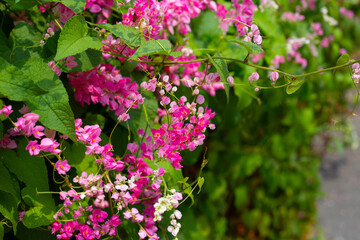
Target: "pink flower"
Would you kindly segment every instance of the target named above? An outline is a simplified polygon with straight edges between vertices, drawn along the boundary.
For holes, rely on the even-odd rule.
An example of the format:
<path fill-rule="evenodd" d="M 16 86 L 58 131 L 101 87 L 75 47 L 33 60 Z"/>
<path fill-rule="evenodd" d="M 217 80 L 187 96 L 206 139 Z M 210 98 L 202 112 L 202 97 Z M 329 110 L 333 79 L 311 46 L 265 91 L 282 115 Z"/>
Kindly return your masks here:
<path fill-rule="evenodd" d="M 121 223 L 120 218 L 119 220 L 119 215 L 115 215 L 111 217 L 109 221 L 109 222 L 112 227 L 116 227 L 120 225 Z"/>
<path fill-rule="evenodd" d="M 205 102 L 205 99 L 203 95 L 198 95 L 198 96 L 196 100 L 197 103 L 201 105 L 202 104 Z"/>
<path fill-rule="evenodd" d="M 105 220 L 108 216 L 108 214 L 104 211 L 103 211 L 100 209 L 94 209 L 92 214 L 91 216 L 91 220 L 94 222 L 104 222 Z"/>
<path fill-rule="evenodd" d="M 9 138 L 11 137 L 7 134 L 4 134 L 0 141 L 0 148 L 6 148 L 13 149 L 17 148 L 17 145 L 15 141 Z"/>
<path fill-rule="evenodd" d="M 29 141 L 29 142 L 26 148 L 24 149 L 28 150 L 30 155 L 38 155 L 40 152 L 40 147 L 37 143 L 37 141 Z"/>
<path fill-rule="evenodd" d="M 41 137 L 45 135 L 42 131 L 44 130 L 44 127 L 42 126 L 36 126 L 32 129 L 32 133 L 35 138 L 40 139 Z"/>
<path fill-rule="evenodd" d="M 19 211 L 19 221 L 22 221 L 24 216 L 26 212 L 25 211 L 21 211 L 20 213 Z"/>
<path fill-rule="evenodd" d="M 279 76 L 278 72 L 275 72 L 275 71 L 271 73 L 270 76 L 270 80 L 274 82 L 278 80 Z"/>
<path fill-rule="evenodd" d="M 0 109 L 0 116 L 2 112 L 7 118 L 12 112 L 13 112 L 12 107 L 11 105 L 5 106 L 4 104 L 2 109 Z"/>
<path fill-rule="evenodd" d="M 262 42 L 262 37 L 259 35 L 255 35 L 253 39 L 254 43 L 258 44 L 259 46 Z"/>
<path fill-rule="evenodd" d="M 55 163 L 55 167 L 58 172 L 60 175 L 64 175 L 69 171 L 71 167 L 68 163 L 67 160 L 59 160 Z"/>
<path fill-rule="evenodd" d="M 53 222 L 53 224 L 51 226 L 51 233 L 53 234 L 59 230 L 60 230 L 61 226 L 62 226 L 62 224 L 58 222 Z"/>
<path fill-rule="evenodd" d="M 234 78 L 231 76 L 230 75 L 227 79 L 227 82 L 231 84 L 235 83 L 234 82 Z"/>
<path fill-rule="evenodd" d="M 132 154 L 136 152 L 139 148 L 139 146 L 135 143 L 128 143 L 127 148 Z"/>
<path fill-rule="evenodd" d="M 89 226 L 85 225 L 81 225 L 79 229 L 80 233 L 84 239 L 88 240 L 89 239 L 93 239 L 94 237 L 93 232 L 93 228 L 92 230 Z"/>
<path fill-rule="evenodd" d="M 118 118 L 119 121 L 127 121 L 129 118 L 130 120 L 130 118 L 129 114 L 125 113 L 121 114 Z"/>
<path fill-rule="evenodd" d="M 60 153 L 61 151 L 62 150 L 56 148 L 60 145 L 60 144 L 55 141 L 55 140 L 48 138 L 43 138 L 41 141 L 40 146 L 40 150 L 45 151 L 56 154 Z"/>
<path fill-rule="evenodd" d="M 78 63 L 74 61 L 75 57 L 74 56 L 71 56 L 67 57 L 67 58 L 64 65 L 66 65 L 69 69 L 70 67 L 70 69 L 75 67 L 78 66 Z"/>
<path fill-rule="evenodd" d="M 248 78 L 249 82 L 256 81 L 259 79 L 259 74 L 257 72 L 253 72 L 255 73 L 252 73 L 250 77 Z"/>
<path fill-rule="evenodd" d="M 141 229 L 138 233 L 138 234 L 140 238 L 141 239 L 142 239 L 146 238 L 147 234 L 146 234 L 145 230 Z"/>

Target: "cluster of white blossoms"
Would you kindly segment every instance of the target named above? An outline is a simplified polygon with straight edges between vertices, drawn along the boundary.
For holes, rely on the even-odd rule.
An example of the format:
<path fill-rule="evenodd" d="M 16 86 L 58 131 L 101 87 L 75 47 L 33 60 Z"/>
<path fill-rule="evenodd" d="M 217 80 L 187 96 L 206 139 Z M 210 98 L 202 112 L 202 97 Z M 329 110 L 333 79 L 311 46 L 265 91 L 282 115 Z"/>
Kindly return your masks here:
<path fill-rule="evenodd" d="M 333 26 L 337 26 L 338 25 L 338 21 L 332 17 L 328 15 L 328 9 L 326 7 L 322 7 L 321 10 L 325 23 L 326 21 L 329 25 Z"/>
<path fill-rule="evenodd" d="M 157 203 L 154 204 L 155 211 L 154 214 L 154 222 L 159 221 L 161 221 L 162 217 L 162 215 L 164 212 L 172 210 L 173 208 L 177 208 L 179 204 L 179 200 L 183 199 L 182 198 L 182 194 L 177 192 L 176 191 L 175 189 L 171 189 L 170 192 L 173 194 L 170 194 L 164 197 L 159 198 Z"/>
<path fill-rule="evenodd" d="M 352 78 L 355 84 L 359 83 L 360 79 L 360 64 L 358 63 L 356 63 L 352 65 Z"/>
<path fill-rule="evenodd" d="M 176 237 L 181 227 L 181 224 L 177 222 L 177 218 L 178 220 L 182 218 L 182 215 L 180 211 L 179 210 L 175 210 L 173 214 L 169 217 L 171 218 L 170 224 L 172 224 L 166 229 L 176 238 L 173 240 L 177 240 L 177 237 Z"/>

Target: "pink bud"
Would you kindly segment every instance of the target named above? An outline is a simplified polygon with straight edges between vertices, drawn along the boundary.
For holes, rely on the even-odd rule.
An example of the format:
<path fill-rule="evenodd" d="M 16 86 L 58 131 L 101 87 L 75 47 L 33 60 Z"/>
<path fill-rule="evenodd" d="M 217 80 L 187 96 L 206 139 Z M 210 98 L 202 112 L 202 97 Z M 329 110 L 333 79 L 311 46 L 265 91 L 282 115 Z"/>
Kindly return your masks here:
<path fill-rule="evenodd" d="M 278 72 L 272 72 L 270 75 L 270 80 L 274 82 L 278 80 L 279 76 Z"/>
<path fill-rule="evenodd" d="M 198 95 L 197 99 L 196 100 L 197 103 L 199 104 L 203 104 L 205 100 L 204 96 L 202 95 Z"/>
<path fill-rule="evenodd" d="M 252 81 L 257 81 L 259 78 L 259 74 L 256 72 L 252 73 L 251 76 L 247 79 L 251 82 Z"/>
<path fill-rule="evenodd" d="M 231 76 L 230 75 L 227 79 L 227 82 L 231 84 L 235 83 L 234 82 L 234 78 Z"/>
<path fill-rule="evenodd" d="M 255 35 L 253 39 L 254 43 L 258 44 L 259 46 L 262 42 L 262 37 L 259 35 Z"/>

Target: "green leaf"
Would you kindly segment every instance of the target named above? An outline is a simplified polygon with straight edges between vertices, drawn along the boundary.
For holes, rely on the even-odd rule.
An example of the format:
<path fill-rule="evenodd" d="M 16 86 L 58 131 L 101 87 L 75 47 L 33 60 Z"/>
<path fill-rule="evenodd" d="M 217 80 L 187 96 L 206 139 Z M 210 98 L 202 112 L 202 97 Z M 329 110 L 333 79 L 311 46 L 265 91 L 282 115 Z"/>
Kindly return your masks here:
<path fill-rule="evenodd" d="M 342 55 L 338 58 L 338 59 L 336 63 L 336 66 L 342 65 L 348 63 L 350 60 L 350 55 L 346 53 Z M 337 69 L 333 70 L 333 74 L 334 73 L 337 71 L 343 71 L 346 69 L 341 68 L 339 69 Z"/>
<path fill-rule="evenodd" d="M 40 45 L 40 42 L 43 38 L 40 32 L 28 23 L 24 22 L 19 22 L 11 32 L 9 39 L 9 43 L 14 53 L 15 54 L 10 57 L 12 62 L 15 64 L 15 61 L 22 61 L 25 59 L 32 57 L 41 57 L 43 49 Z"/>
<path fill-rule="evenodd" d="M 42 226 L 47 226 L 54 222 L 53 216 L 54 214 L 54 209 L 51 209 L 46 206 L 45 205 L 35 201 L 32 197 L 28 195 L 23 191 L 23 194 L 24 198 L 28 198 L 29 200 L 34 202 L 35 206 L 34 206 L 28 210 L 26 212 L 23 218 L 23 224 L 28 228 L 34 228 Z M 31 189 L 32 192 L 35 189 Z"/>
<path fill-rule="evenodd" d="M 76 141 L 74 121 L 73 113 L 69 105 L 69 101 L 68 96 L 65 89 L 60 81 L 60 84 L 53 88 L 49 94 L 40 95 L 26 101 L 26 103 L 29 107 L 33 113 L 40 115 L 39 119 L 43 125 L 50 129 L 54 129 L 64 134 L 74 141 Z"/>
<path fill-rule="evenodd" d="M 4 33 L 0 29 L 0 57 L 4 57 L 3 58 L 8 60 L 10 57 L 11 52 L 10 48 L 8 44 L 8 40 Z"/>
<path fill-rule="evenodd" d="M 56 61 L 69 56 L 75 55 L 84 51 L 90 48 L 95 49 L 101 49 L 102 45 L 101 41 L 97 38 L 89 36 L 89 29 L 83 16 L 79 15 L 75 15 L 70 19 L 66 23 L 60 35 L 58 43 L 57 53 L 54 59 Z"/>
<path fill-rule="evenodd" d="M 0 193 L 4 194 L 5 195 L 3 199 L 2 199 L 0 195 L 1 202 L 0 205 L 0 212 L 7 218 L 11 221 L 14 227 L 15 232 L 16 232 L 17 218 L 17 206 L 20 202 L 20 188 L 18 183 L 17 180 L 12 177 L 7 169 L 1 161 L 0 163 Z"/>
<path fill-rule="evenodd" d="M 30 229 L 25 227 L 22 223 L 19 223 L 17 231 L 16 238 L 19 240 L 27 240 L 31 239 L 42 240 L 57 240 L 56 235 L 53 234 L 45 228 L 34 228 Z"/>
<path fill-rule="evenodd" d="M 39 119 L 43 125 L 50 129 L 54 129 L 66 135 L 74 141 L 76 141 L 74 119 L 73 113 L 70 107 L 67 93 L 62 83 L 54 72 L 41 59 L 33 58 L 25 63 L 22 69 L 25 75 L 29 76 L 37 85 L 42 87 L 44 90 L 48 91 L 48 93 L 36 96 L 29 96 L 26 102 L 32 112 L 40 115 Z"/>
<path fill-rule="evenodd" d="M 235 196 L 234 203 L 237 210 L 241 210 L 248 202 L 248 193 L 247 186 L 237 186 L 235 190 Z"/>
<path fill-rule="evenodd" d="M 212 64 L 216 69 L 224 85 L 225 89 L 226 96 L 227 98 L 227 102 L 229 102 L 229 85 L 227 81 L 228 76 L 229 78 L 229 73 L 226 61 L 223 59 L 214 59 L 208 54 L 207 56 Z M 217 53 L 213 56 L 216 57 L 221 57 L 223 56 L 219 53 Z"/>
<path fill-rule="evenodd" d="M 60 2 L 66 6 L 67 7 L 74 11 L 74 12 L 79 13 L 83 12 L 83 10 L 86 4 L 86 0 L 60 0 L 62 1 L 56 0 L 42 0 L 40 1 L 44 3 L 49 2 Z"/>
<path fill-rule="evenodd" d="M 0 191 L 0 213 L 6 218 L 10 220 L 13 226 L 13 230 L 16 235 L 18 217 L 17 204 L 13 197 L 10 193 L 2 191 Z"/>
<path fill-rule="evenodd" d="M 35 0 L 5 0 L 5 2 L 7 2 L 13 10 L 26 10 L 31 8 L 37 4 Z"/>
<path fill-rule="evenodd" d="M 350 57 L 349 54 L 345 53 L 346 54 L 341 55 L 338 59 L 336 63 L 336 66 L 342 65 L 348 63 L 350 61 Z"/>
<path fill-rule="evenodd" d="M 247 49 L 248 53 L 251 54 L 259 54 L 264 51 L 261 47 L 254 43 L 250 42 L 243 41 L 238 39 L 234 39 L 229 41 L 234 42 L 242 46 Z"/>
<path fill-rule="evenodd" d="M 131 57 L 130 59 L 135 59 L 138 57 L 153 55 L 158 54 L 170 55 L 171 47 L 171 45 L 169 41 L 165 39 L 161 39 L 157 40 L 151 40 L 142 42 L 140 46 L 136 51 Z"/>
<path fill-rule="evenodd" d="M 183 53 L 178 51 L 174 52 L 171 52 L 169 55 L 175 58 L 177 58 L 183 55 Z"/>
<path fill-rule="evenodd" d="M 6 61 L 2 58 L 0 58 L 0 93 L 6 96 L 11 100 L 18 101 L 23 101 L 30 97 L 37 96 L 47 92 L 39 87 L 25 74 L 17 68 Z"/>
<path fill-rule="evenodd" d="M 242 166 L 243 176 L 246 177 L 250 176 L 252 174 L 262 165 L 263 161 L 261 155 L 257 154 L 251 154 L 253 155 L 248 155 L 245 157 L 241 158 L 242 164 Z"/>
<path fill-rule="evenodd" d="M 69 70 L 68 72 L 76 72 L 87 71 L 92 69 L 99 65 L 102 61 L 103 59 L 102 54 L 98 51 L 91 49 L 87 49 L 86 51 L 79 54 L 75 55 L 75 60 L 78 64 L 79 65 Z"/>
<path fill-rule="evenodd" d="M 177 170 L 172 167 L 171 163 L 170 163 L 166 161 L 155 162 L 154 160 L 144 159 L 145 162 L 147 162 L 148 166 L 154 170 L 158 169 L 161 167 L 163 167 L 166 172 L 164 175 L 164 178 L 166 182 L 166 184 L 169 189 L 173 188 L 179 191 L 178 182 L 183 180 L 182 170 Z"/>
<path fill-rule="evenodd" d="M 23 221 L 24 225 L 30 228 L 51 224 L 53 220 L 52 217 L 55 211 L 55 204 L 51 194 L 37 194 L 37 192 L 48 192 L 49 190 L 47 169 L 45 163 L 45 159 L 37 156 L 31 156 L 25 148 L 27 145 L 27 141 L 23 138 L 18 145 L 18 153 L 8 149 L 0 149 L 0 159 L 9 170 L 16 175 L 19 180 L 25 183 L 25 187 L 21 191 L 24 202 L 31 207 L 26 213 Z"/>
<path fill-rule="evenodd" d="M 96 173 L 98 169 L 98 167 L 95 161 L 93 156 L 87 155 L 85 153 L 87 149 L 84 145 L 80 143 L 76 143 L 70 144 L 67 142 L 63 142 L 63 148 L 66 149 L 62 152 L 70 165 L 75 168 L 78 175 L 81 175 L 82 172 L 85 171 L 90 174 L 91 173 Z"/>
<path fill-rule="evenodd" d="M 198 194 L 200 193 L 205 180 L 204 177 L 200 177 L 198 181 L 198 185 L 199 189 Z"/>
<path fill-rule="evenodd" d="M 0 162 L 0 191 L 2 191 L 10 193 L 17 204 L 20 202 L 20 194 L 19 190 L 20 188 L 18 183 L 17 180 L 12 178 L 8 170 L 7 170 L 2 162 Z"/>
<path fill-rule="evenodd" d="M 188 195 L 191 199 L 191 206 L 190 204 L 189 209 L 194 203 L 194 197 L 192 193 L 192 189 L 190 185 L 191 184 L 185 183 L 183 185 L 183 191 L 186 195 L 186 198 Z"/>
<path fill-rule="evenodd" d="M 291 94 L 295 93 L 303 84 L 305 82 L 305 78 L 301 78 L 303 79 L 295 79 L 291 84 L 287 86 L 286 91 L 286 93 L 290 95 Z"/>
<path fill-rule="evenodd" d="M 122 40 L 125 44 L 131 48 L 138 47 L 142 44 L 141 43 L 145 41 L 145 38 L 140 34 L 139 30 L 136 29 L 125 25 L 119 24 L 112 25 L 110 24 L 105 23 L 101 23 L 99 24 L 94 24 L 94 25 L 107 30 L 108 31 L 109 31 L 114 35 Z"/>

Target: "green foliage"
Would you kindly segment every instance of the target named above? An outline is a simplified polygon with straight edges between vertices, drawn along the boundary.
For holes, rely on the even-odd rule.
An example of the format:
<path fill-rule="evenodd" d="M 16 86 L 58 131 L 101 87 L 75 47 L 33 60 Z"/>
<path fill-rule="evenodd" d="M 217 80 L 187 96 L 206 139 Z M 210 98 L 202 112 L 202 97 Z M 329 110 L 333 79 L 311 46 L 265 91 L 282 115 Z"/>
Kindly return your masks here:
<path fill-rule="evenodd" d="M 225 60 L 220 58 L 221 59 L 213 59 L 209 54 L 208 57 L 213 66 L 215 67 L 223 83 L 225 88 L 225 92 L 227 97 L 227 102 L 229 102 L 229 85 L 227 81 L 227 79 L 229 76 L 229 72 L 227 66 L 227 64 Z M 220 57 L 222 57 L 223 56 L 219 53 L 217 53 L 213 56 Z"/>
<path fill-rule="evenodd" d="M 288 94 L 292 94 L 296 92 L 296 91 L 300 89 L 300 87 L 304 84 L 305 80 L 305 78 L 300 79 L 290 80 L 291 82 L 292 83 L 288 85 L 286 89 L 286 93 Z"/>
<path fill-rule="evenodd" d="M 33 58 L 27 61 L 24 65 L 22 69 L 25 75 L 29 76 L 37 86 L 41 86 L 47 93 L 39 95 L 28 95 L 28 99 L 26 99 L 27 104 L 33 112 L 40 115 L 40 120 L 47 128 L 54 129 L 66 135 L 75 141 L 75 131 L 73 114 L 68 102 L 69 102 L 66 91 L 62 83 L 50 68 L 40 59 Z"/>
<path fill-rule="evenodd" d="M 19 101 L 25 101 L 30 97 L 38 96 L 42 94 L 46 94 L 46 92 L 38 86 L 20 70 L 16 67 L 10 64 L 2 58 L 0 58 L 0 93 L 5 96 L 7 96 L 10 100 Z"/>
<path fill-rule="evenodd" d="M 16 234 L 17 220 L 18 215 L 17 208 L 17 207 L 20 201 L 20 193 L 18 183 L 10 174 L 8 170 L 5 167 L 1 161 L 0 163 L 0 200 L 1 198 L 0 205 L 0 211 L 4 216 L 6 218 L 10 220 L 14 227 L 14 231 Z"/>
<path fill-rule="evenodd" d="M 60 34 L 56 55 L 54 59 L 56 61 L 66 57 L 74 55 L 82 52 L 88 49 L 101 49 L 102 45 L 101 41 L 97 38 L 90 35 L 89 33 L 89 29 L 84 18 L 80 15 L 75 15 L 65 24 L 64 28 Z"/>
<path fill-rule="evenodd" d="M 119 24 L 113 25 L 105 23 L 101 23 L 99 24 L 94 24 L 94 25 L 107 30 L 109 31 L 117 37 L 121 39 L 126 45 L 133 48 L 135 47 L 139 47 L 144 41 L 145 40 L 143 36 L 135 29 L 125 25 Z"/>
<path fill-rule="evenodd" d="M 75 67 L 68 71 L 71 72 L 76 72 L 87 71 L 92 69 L 99 65 L 102 61 L 102 54 L 98 51 L 96 51 L 92 49 L 87 49 L 86 51 L 82 52 L 79 54 L 75 55 L 76 62 L 78 63 L 78 66 Z"/>
<path fill-rule="evenodd" d="M 162 167 L 167 172 L 164 174 L 164 178 L 166 182 L 167 186 L 169 190 L 173 188 L 179 191 L 178 182 L 183 180 L 182 172 L 173 168 L 169 162 L 165 161 L 161 161 L 157 162 L 152 160 L 145 159 L 145 160 L 148 164 L 150 168 L 154 169 L 154 170 L 159 168 Z"/>
<path fill-rule="evenodd" d="M 7 2 L 13 10 L 23 10 L 31 8 L 37 4 L 35 0 L 5 0 L 5 2 Z"/>
<path fill-rule="evenodd" d="M 165 39 L 161 39 L 159 40 L 155 40 L 143 41 L 140 46 L 136 51 L 131 57 L 130 59 L 135 59 L 139 57 L 145 56 L 149 56 L 159 54 L 166 55 L 170 55 L 171 47 L 171 45 L 169 41 Z"/>
<path fill-rule="evenodd" d="M 83 10 L 86 4 L 86 0 L 62 0 L 61 3 L 72 10 L 76 13 L 81 13 Z M 59 2 L 55 0 L 39 0 L 44 3 L 51 2 Z"/>
<path fill-rule="evenodd" d="M 53 215 L 55 211 L 55 203 L 50 194 L 41 194 L 41 192 L 48 192 L 49 190 L 48 180 L 46 166 L 43 158 L 30 156 L 25 148 L 27 144 L 27 140 L 23 139 L 19 144 L 19 149 L 18 153 L 11 150 L 0 150 L 0 161 L 22 182 L 26 183 L 25 187 L 21 189 L 21 195 L 23 200 L 30 208 L 26 213 L 23 220 L 24 225 L 29 228 L 32 228 L 40 226 L 45 226 L 51 224 L 53 220 Z M 16 204 L 15 209 L 15 223 L 17 222 L 18 214 L 16 210 Z M 8 203 L 12 201 L 3 201 Z"/>
<path fill-rule="evenodd" d="M 248 52 L 248 54 L 259 54 L 264 51 L 261 47 L 256 44 L 251 42 L 247 42 L 236 39 L 232 39 L 234 40 L 230 40 L 235 43 L 236 43 L 245 48 Z"/>
<path fill-rule="evenodd" d="M 4 229 L 3 224 L 0 224 L 0 239 L 3 239 L 4 235 Z"/>
<path fill-rule="evenodd" d="M 121 122 L 121 126 L 122 125 L 126 128 L 130 127 L 130 129 L 134 135 L 136 141 L 140 140 L 137 133 L 137 129 L 148 129 L 146 130 L 150 131 L 150 127 L 153 127 L 154 123 L 154 120 L 157 114 L 158 102 L 155 97 L 152 93 L 144 93 L 143 95 L 145 98 L 144 103 L 140 108 L 132 109 L 131 108 L 129 112 L 130 118 L 129 120 L 125 122 Z"/>
<path fill-rule="evenodd" d="M 77 175 L 79 175 L 80 176 L 83 171 L 86 171 L 88 174 L 93 173 L 95 174 L 97 172 L 98 168 L 97 164 L 95 162 L 93 157 L 88 155 L 85 155 L 86 148 L 83 144 L 79 143 L 75 143 L 71 144 L 67 142 L 64 142 L 64 147 L 65 151 L 63 153 L 69 164 L 76 169 Z"/>
<path fill-rule="evenodd" d="M 12 62 L 19 61 L 30 58 L 35 57 L 42 57 L 42 49 L 40 45 L 40 42 L 42 39 L 41 33 L 36 29 L 28 23 L 24 22 L 20 22 L 20 23 L 16 25 L 14 29 L 10 32 L 9 43 L 12 49 L 12 53 L 7 60 Z"/>
<path fill-rule="evenodd" d="M 0 115 L 0 138 L 17 118 L 23 101 L 34 113 L 39 114 L 41 124 L 71 138 L 61 142 L 62 156 L 73 167 L 68 173 L 69 179 L 85 171 L 89 174 L 102 171 L 91 156 L 85 154 L 86 146 L 76 141 L 73 112 L 84 120 L 84 124 L 99 124 L 103 130 L 101 146 L 111 142 L 115 159 L 125 161 L 127 143 L 144 141 L 137 133 L 140 128 L 148 132 L 173 119 L 162 119 L 158 115 L 158 92 L 141 93 L 145 100 L 141 106 L 127 109 L 130 119 L 119 124 L 115 114 L 99 105 L 85 106 L 75 103 L 68 75 L 64 74 L 91 70 L 101 63 L 109 63 L 117 67 L 123 76 L 129 76 L 139 84 L 150 77 L 162 78 L 163 68 L 170 68 L 168 73 L 178 75 L 176 71 L 161 63 L 183 55 L 179 50 L 183 44 L 193 50 L 197 58 L 205 59 L 199 69 L 207 74 L 207 63 L 212 65 L 210 72 L 217 71 L 226 91 L 216 91 L 216 97 L 207 97 L 206 105 L 217 113 L 212 121 L 218 127 L 207 135 L 204 148 L 182 152 L 184 171 L 175 170 L 170 163 L 154 154 L 154 160 L 144 159 L 152 169 L 164 168 L 166 172 L 163 177 L 165 191 L 172 189 L 182 192 L 186 203 L 180 206 L 183 214 L 182 229 L 178 239 L 309 239 L 309 230 L 316 218 L 315 204 L 319 191 L 318 170 L 320 162 L 311 150 L 311 140 L 345 105 L 343 93 L 353 84 L 341 72 L 332 79 L 330 74 L 291 78 L 286 75 L 276 83 L 276 87 L 288 84 L 286 89 L 265 90 L 271 84 L 265 76 L 269 73 L 262 67 L 245 66 L 252 58 L 251 54 L 261 54 L 265 49 L 265 55 L 258 65 L 270 66 L 277 55 L 287 56 L 287 39 L 296 36 L 305 36 L 311 29 L 306 21 L 295 24 L 280 20 L 278 11 L 267 9 L 263 12 L 257 11 L 254 16 L 254 21 L 259 27 L 264 40 L 261 47 L 256 44 L 235 39 L 238 35 L 235 26 L 224 36 L 215 12 L 207 10 L 191 21 L 191 30 L 186 39 L 175 31 L 166 38 L 155 40 L 143 35 L 141 28 L 134 28 L 121 24 L 110 24 L 120 19 L 127 4 L 115 9 L 110 23 L 92 24 L 93 16 L 87 11 L 82 13 L 87 0 L 64 0 L 60 2 L 77 13 L 68 20 L 64 27 L 47 40 L 44 46 L 39 45 L 47 26 L 43 22 L 52 19 L 52 15 L 35 13 L 37 2 L 33 0 L 6 0 L 0 5 L 9 7 L 1 16 L 3 20 L 0 31 L 0 98 L 0 106 L 6 103 L 15 106 L 11 121 Z M 18 239 L 48 239 L 55 237 L 38 227 L 50 225 L 57 209 L 51 190 L 62 191 L 66 185 L 53 187 L 58 181 L 52 165 L 59 159 L 51 155 L 33 157 L 25 149 L 29 139 L 16 138 L 17 150 L 0 149 L 0 212 L 7 224 L 0 223 L 0 240 L 10 232 L 7 225 L 12 225 L 14 233 Z M 324 25 L 326 35 L 334 31 L 335 40 L 329 49 L 320 49 L 316 58 L 309 49 L 300 49 L 301 55 L 309 61 L 306 70 L 290 61 L 281 65 L 281 71 L 296 74 L 318 70 L 318 66 L 342 65 L 350 62 L 351 54 L 343 54 L 336 62 L 339 48 L 355 46 L 360 30 L 359 26 L 345 24 L 344 28 L 334 29 Z M 120 56 L 104 59 L 100 50 L 103 46 L 101 42 L 108 34 L 112 34 L 135 53 L 128 59 L 119 51 Z M 138 239 L 139 227 L 130 220 L 121 219 L 122 224 L 117 230 L 121 239 Z M 28 10 L 27 15 L 35 25 L 24 22 L 13 25 L 7 11 Z M 143 73 L 139 73 L 137 63 L 142 56 L 154 62 L 154 70 L 150 67 Z M 261 77 L 255 84 L 265 87 L 258 92 L 254 92 L 254 86 L 248 84 L 248 75 L 257 70 Z M 74 68 L 64 67 L 63 59 L 73 55 L 78 65 Z M 52 60 L 63 70 L 59 78 L 46 63 Z M 178 91 L 189 99 L 194 97 L 191 90 L 180 85 Z M 281 11 L 296 11 L 288 1 L 281 0 Z M 226 81 L 231 74 L 235 80 L 234 87 Z M 19 211 L 26 211 L 23 221 L 19 223 Z M 168 222 L 157 225 L 166 232 Z M 317 16 L 309 15 L 305 18 L 320 21 Z M 345 34 L 350 32 L 354 38 L 346 39 Z M 180 73 L 185 67 L 179 63 Z M 232 5 L 227 1 L 219 1 L 227 5 Z M 199 86 L 202 95 L 208 96 Z M 44 4 L 50 1 L 40 0 Z"/>

